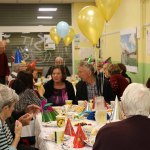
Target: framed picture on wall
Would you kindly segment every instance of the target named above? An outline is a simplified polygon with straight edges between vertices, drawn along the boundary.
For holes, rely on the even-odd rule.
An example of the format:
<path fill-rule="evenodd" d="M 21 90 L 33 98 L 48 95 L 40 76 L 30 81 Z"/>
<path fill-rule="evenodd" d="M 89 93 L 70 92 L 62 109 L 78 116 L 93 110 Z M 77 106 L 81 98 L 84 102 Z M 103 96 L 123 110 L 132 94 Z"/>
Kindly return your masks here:
<path fill-rule="evenodd" d="M 55 50 L 55 44 L 51 39 L 49 35 L 50 34 L 44 34 L 44 50 Z"/>
<path fill-rule="evenodd" d="M 96 43 L 96 48 L 100 48 L 100 37 L 97 44 Z"/>

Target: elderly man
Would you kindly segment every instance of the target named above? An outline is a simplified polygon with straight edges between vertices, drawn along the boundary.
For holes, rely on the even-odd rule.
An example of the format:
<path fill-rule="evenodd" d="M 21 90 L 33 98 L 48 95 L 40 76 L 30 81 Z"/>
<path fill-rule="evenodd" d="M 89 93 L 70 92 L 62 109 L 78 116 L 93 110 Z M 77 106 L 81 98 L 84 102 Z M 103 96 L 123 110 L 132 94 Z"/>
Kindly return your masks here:
<path fill-rule="evenodd" d="M 94 68 L 92 64 L 89 64 L 86 62 L 81 61 L 78 68 L 78 74 L 81 79 L 81 81 L 79 81 L 76 85 L 76 100 L 87 100 L 87 101 L 91 99 L 93 99 L 93 97 L 102 95 L 101 89 L 100 87 L 101 83 L 100 85 L 98 78 L 94 75 Z"/>
<path fill-rule="evenodd" d="M 8 61 L 7 57 L 5 53 L 5 49 L 6 43 L 5 41 L 0 41 L 0 83 L 5 84 L 7 80 L 10 73 L 10 71 L 8 65 Z"/>
<path fill-rule="evenodd" d="M 59 56 L 60 57 L 56 57 L 55 60 L 55 65 L 63 65 L 65 69 L 67 77 L 68 76 L 70 76 L 71 75 L 69 69 L 68 68 L 64 63 L 64 62 L 63 58 Z M 51 76 L 51 71 L 53 66 L 50 66 L 46 75 L 46 79 L 50 74 Z"/>
<path fill-rule="evenodd" d="M 144 86 L 143 84 L 135 83 L 131 83 L 125 90 L 121 99 L 123 109 L 124 113 L 127 118 L 127 119 L 117 122 L 107 124 L 100 129 L 97 135 L 95 143 L 93 147 L 93 150 L 149 150 L 150 148 L 149 135 L 150 137 L 150 119 L 148 118 L 150 111 L 150 93 L 149 89 Z"/>

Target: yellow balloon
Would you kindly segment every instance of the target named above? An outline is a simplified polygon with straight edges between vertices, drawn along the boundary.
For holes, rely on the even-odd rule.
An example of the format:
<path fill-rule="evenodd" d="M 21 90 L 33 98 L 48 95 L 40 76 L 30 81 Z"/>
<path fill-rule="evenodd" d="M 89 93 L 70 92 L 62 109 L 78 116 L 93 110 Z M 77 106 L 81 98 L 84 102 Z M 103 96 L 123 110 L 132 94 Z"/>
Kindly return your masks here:
<path fill-rule="evenodd" d="M 50 36 L 52 40 L 53 40 L 56 45 L 58 45 L 61 39 L 57 33 L 56 27 L 52 27 L 50 31 Z"/>
<path fill-rule="evenodd" d="M 79 13 L 77 23 L 78 21 L 78 25 L 83 34 L 90 40 L 94 47 L 96 45 L 100 37 L 103 30 L 104 24 L 104 19 L 101 13 L 97 7 L 93 6 L 87 6 L 83 8 Z"/>
<path fill-rule="evenodd" d="M 106 21 L 109 21 L 119 6 L 121 1 L 122 0 L 96 0 L 96 4 L 98 8 L 99 8 L 103 15 Z"/>
<path fill-rule="evenodd" d="M 71 43 L 74 38 L 75 34 L 74 29 L 70 27 L 68 35 L 64 37 L 63 41 L 64 41 L 65 46 L 67 46 Z"/>

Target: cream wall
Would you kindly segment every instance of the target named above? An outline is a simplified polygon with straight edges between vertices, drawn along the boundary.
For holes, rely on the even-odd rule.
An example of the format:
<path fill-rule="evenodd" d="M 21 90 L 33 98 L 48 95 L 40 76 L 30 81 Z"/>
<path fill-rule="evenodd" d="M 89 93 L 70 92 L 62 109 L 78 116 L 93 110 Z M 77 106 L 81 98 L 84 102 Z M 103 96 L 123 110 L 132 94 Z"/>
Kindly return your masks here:
<path fill-rule="evenodd" d="M 74 29 L 76 34 L 80 34 L 78 33 L 82 34 L 77 24 L 77 20 L 80 10 L 84 7 L 90 5 L 95 5 L 95 3 L 73 3 L 72 6 L 72 25 Z M 73 59 L 73 72 L 76 73 L 77 73 L 77 67 L 76 67 L 80 60 L 80 55 L 79 51 L 81 50 L 75 50 L 74 47 L 74 43 L 72 43 L 72 47 Z M 88 47 L 92 47 L 91 43 L 87 41 L 86 43 L 81 41 L 80 46 L 81 47 L 86 47 L 84 46 Z"/>
<path fill-rule="evenodd" d="M 105 24 L 103 34 L 101 37 L 101 43 L 102 55 L 104 60 L 109 57 L 112 57 L 112 61 L 115 62 L 120 62 L 121 60 L 120 36 L 120 31 L 126 29 L 137 27 L 138 35 L 139 33 L 139 38 L 137 39 L 138 47 L 138 73 L 132 74 L 134 73 L 128 73 L 132 78 L 133 82 L 136 82 L 145 83 L 147 79 L 150 75 L 149 67 L 150 63 L 150 55 L 147 55 L 145 45 L 146 28 L 150 28 L 148 25 L 145 29 L 144 25 L 150 23 L 150 9 L 149 11 L 150 5 L 150 0 L 122 0 L 120 7 L 118 8 L 116 12 L 108 23 Z M 90 4 L 82 3 L 76 3 L 72 5 L 72 20 L 73 28 L 74 26 L 76 32 L 80 32 L 79 31 L 77 24 L 76 19 L 80 10 L 85 6 Z M 79 55 L 79 51 L 73 49 L 73 56 L 74 64 L 75 66 L 78 62 Z"/>

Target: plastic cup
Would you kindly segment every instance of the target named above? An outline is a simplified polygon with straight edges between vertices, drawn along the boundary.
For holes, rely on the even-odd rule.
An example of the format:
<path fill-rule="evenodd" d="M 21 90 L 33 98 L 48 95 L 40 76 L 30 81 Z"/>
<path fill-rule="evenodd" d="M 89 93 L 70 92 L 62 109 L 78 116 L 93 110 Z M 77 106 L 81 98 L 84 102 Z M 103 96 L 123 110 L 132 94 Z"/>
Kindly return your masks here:
<path fill-rule="evenodd" d="M 57 115 L 56 118 L 58 128 L 59 127 L 61 127 L 65 126 L 65 116 L 61 115 Z"/>
<path fill-rule="evenodd" d="M 57 144 L 61 144 L 64 140 L 64 131 L 63 131 L 57 130 L 59 131 L 55 131 L 55 140 Z"/>
<path fill-rule="evenodd" d="M 79 106 L 84 106 L 85 105 L 85 101 L 79 100 L 78 103 Z"/>
<path fill-rule="evenodd" d="M 71 107 L 72 103 L 72 100 L 65 100 L 65 104 L 68 105 L 70 105 Z"/>

